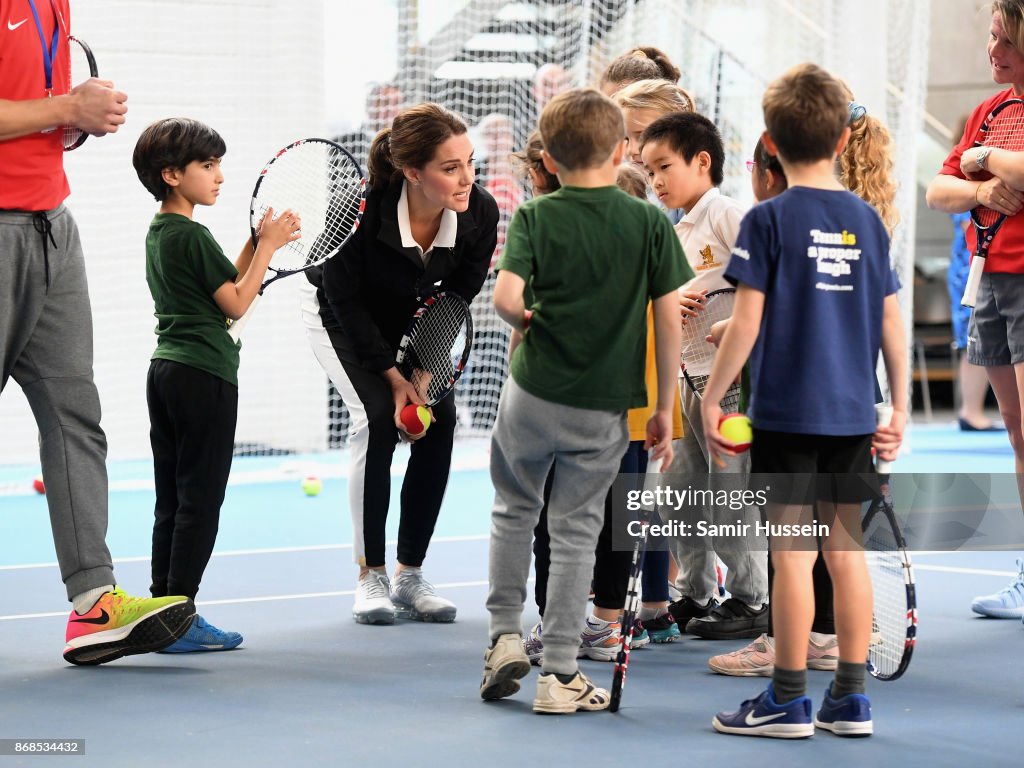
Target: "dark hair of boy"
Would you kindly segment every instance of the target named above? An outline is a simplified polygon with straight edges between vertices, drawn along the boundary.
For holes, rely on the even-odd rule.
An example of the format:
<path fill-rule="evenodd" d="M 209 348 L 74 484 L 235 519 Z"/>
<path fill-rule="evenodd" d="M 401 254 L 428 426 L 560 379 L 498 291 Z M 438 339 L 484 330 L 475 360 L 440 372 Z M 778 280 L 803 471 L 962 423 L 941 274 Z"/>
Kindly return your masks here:
<path fill-rule="evenodd" d="M 722 184 L 724 177 L 724 149 L 722 139 L 714 123 L 702 115 L 691 112 L 677 112 L 661 117 L 649 125 L 641 137 L 641 146 L 649 142 L 663 143 L 689 163 L 701 152 L 706 152 L 710 158 L 710 173 L 712 182 L 716 187 Z"/>
<path fill-rule="evenodd" d="M 833 158 L 838 140 L 850 119 L 849 102 L 841 83 L 825 70 L 812 63 L 803 63 L 792 68 L 769 85 L 762 102 L 766 128 L 780 155 L 788 163 L 810 163 Z"/>
<path fill-rule="evenodd" d="M 189 118 L 166 118 L 149 125 L 140 136 L 134 149 L 132 161 L 139 179 L 157 201 L 164 202 L 171 190 L 163 180 L 162 173 L 165 169 L 183 169 L 192 162 L 224 157 L 227 145 L 216 131 L 203 123 Z"/>
<path fill-rule="evenodd" d="M 559 94 L 546 105 L 540 117 L 538 126 L 546 152 L 559 166 L 570 171 L 598 167 L 607 160 L 626 134 L 625 126 L 621 111 L 615 103 L 595 89 L 572 89 Z"/>

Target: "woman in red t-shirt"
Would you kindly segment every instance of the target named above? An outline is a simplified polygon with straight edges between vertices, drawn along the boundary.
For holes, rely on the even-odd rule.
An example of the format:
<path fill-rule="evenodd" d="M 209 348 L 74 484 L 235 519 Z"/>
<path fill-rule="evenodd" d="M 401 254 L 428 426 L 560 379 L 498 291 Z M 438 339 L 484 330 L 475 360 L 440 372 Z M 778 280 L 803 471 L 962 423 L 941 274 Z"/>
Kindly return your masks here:
<path fill-rule="evenodd" d="M 969 363 L 985 367 L 1014 451 L 1019 494 L 1024 505 L 1024 437 L 1022 423 L 1024 380 L 1024 216 L 1019 215 L 1024 205 L 1024 153 L 974 145 L 980 125 L 993 108 L 1007 99 L 1024 97 L 1024 0 L 995 0 L 992 4 L 992 16 L 987 50 L 994 82 L 1009 87 L 979 104 L 968 117 L 963 136 L 948 156 L 938 176 L 929 185 L 926 197 L 929 207 L 949 213 L 959 213 L 983 206 L 1008 216 L 991 244 L 980 285 L 977 302 L 969 323 L 967 352 Z M 1006 589 L 991 596 L 976 598 L 971 607 L 975 612 L 995 617 L 1016 618 L 1024 617 L 1024 567 L 1017 580 Z M 973 250 L 977 245 L 973 227 L 967 233 L 968 246 Z"/>

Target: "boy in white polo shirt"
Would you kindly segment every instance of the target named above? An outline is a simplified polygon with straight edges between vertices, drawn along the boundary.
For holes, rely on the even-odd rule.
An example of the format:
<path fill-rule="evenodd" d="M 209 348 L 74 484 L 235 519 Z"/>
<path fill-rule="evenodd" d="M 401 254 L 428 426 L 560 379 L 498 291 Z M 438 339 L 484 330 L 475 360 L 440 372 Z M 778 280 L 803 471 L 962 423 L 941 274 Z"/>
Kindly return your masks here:
<path fill-rule="evenodd" d="M 696 277 L 679 289 L 682 318 L 694 317 L 704 308 L 700 300 L 710 291 L 732 287 L 723 277 L 745 210 L 738 202 L 721 194 L 718 188 L 723 179 L 724 147 L 718 131 L 712 122 L 700 114 L 678 112 L 662 117 L 647 127 L 641 139 L 641 155 L 655 193 L 667 209 L 682 208 L 688 213 L 674 227 Z M 768 584 L 763 542 L 745 538 L 716 537 L 711 541 L 690 538 L 677 540 L 676 553 L 680 570 L 676 585 L 683 596 L 669 607 L 680 628 L 707 639 L 757 638 L 767 627 Z M 709 461 L 700 414 L 700 403 L 687 387 L 682 387 L 683 411 L 689 425 L 680 446 L 681 466 L 691 472 L 708 472 Z M 709 523 L 734 523 L 739 519 L 752 525 L 761 519 L 756 507 L 748 507 L 740 511 L 722 509 L 723 520 L 709 519 Z M 716 554 L 728 567 L 726 586 L 732 596 L 719 606 L 716 602 Z M 749 454 L 726 457 L 725 467 L 711 466 L 711 472 L 749 473 Z M 704 368 L 688 365 L 690 375 L 710 375 L 710 360 Z M 692 358 L 685 346 L 682 351 L 683 361 Z M 709 518 L 720 511 L 708 510 Z"/>

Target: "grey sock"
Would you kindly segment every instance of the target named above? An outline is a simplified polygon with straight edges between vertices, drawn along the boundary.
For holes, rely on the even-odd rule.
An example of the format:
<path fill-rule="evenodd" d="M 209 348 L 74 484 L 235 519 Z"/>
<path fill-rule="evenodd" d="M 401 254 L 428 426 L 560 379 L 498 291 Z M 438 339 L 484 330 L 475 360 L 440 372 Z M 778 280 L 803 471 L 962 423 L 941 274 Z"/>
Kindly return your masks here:
<path fill-rule="evenodd" d="M 856 663 L 839 660 L 835 676 L 830 688 L 830 694 L 833 699 L 837 699 L 852 693 L 865 694 L 866 663 Z"/>
<path fill-rule="evenodd" d="M 796 670 L 787 670 L 775 665 L 772 677 L 772 684 L 775 701 L 780 704 L 785 704 L 806 694 L 806 669 Z"/>

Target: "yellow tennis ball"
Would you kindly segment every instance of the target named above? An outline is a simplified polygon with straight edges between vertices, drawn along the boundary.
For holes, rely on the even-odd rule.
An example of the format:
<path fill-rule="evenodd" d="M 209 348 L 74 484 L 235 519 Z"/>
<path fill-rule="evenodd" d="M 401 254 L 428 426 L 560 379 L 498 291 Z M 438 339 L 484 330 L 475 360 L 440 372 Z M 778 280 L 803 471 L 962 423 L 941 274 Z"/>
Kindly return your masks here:
<path fill-rule="evenodd" d="M 723 416 L 719 423 L 719 432 L 728 440 L 736 444 L 735 451 L 744 452 L 750 448 L 753 436 L 751 420 L 745 415 L 740 413 L 734 413 Z"/>
<path fill-rule="evenodd" d="M 306 476 L 301 482 L 301 488 L 305 495 L 311 497 L 317 496 L 322 491 L 322 482 L 317 476 Z"/>

